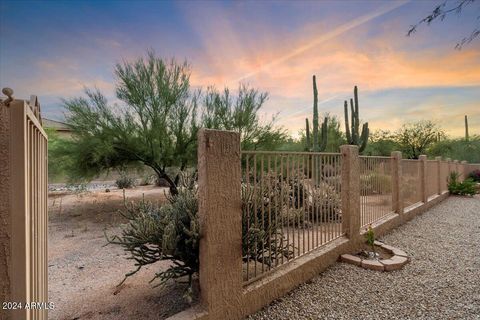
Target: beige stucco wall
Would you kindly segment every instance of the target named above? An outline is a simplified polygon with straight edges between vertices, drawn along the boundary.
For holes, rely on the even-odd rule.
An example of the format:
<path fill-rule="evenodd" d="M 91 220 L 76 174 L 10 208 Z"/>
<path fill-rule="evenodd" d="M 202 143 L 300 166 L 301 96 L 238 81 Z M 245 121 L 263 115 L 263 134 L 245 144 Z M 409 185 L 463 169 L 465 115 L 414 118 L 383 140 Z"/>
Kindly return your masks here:
<path fill-rule="evenodd" d="M 273 270 L 255 282 L 242 287 L 241 248 L 241 209 L 239 201 L 240 169 L 240 158 L 238 147 L 238 138 L 235 134 L 209 130 L 202 130 L 199 134 L 199 213 L 203 228 L 200 249 L 200 270 L 201 304 L 169 318 L 174 320 L 193 319 L 240 319 L 259 310 L 275 300 L 287 294 L 290 290 L 314 277 L 337 261 L 340 255 L 357 250 L 364 242 L 364 228 L 360 230 L 359 167 L 358 149 L 354 146 L 342 146 L 342 216 L 345 235 L 311 252 Z M 429 202 L 403 209 L 400 188 L 401 164 L 401 153 L 392 153 L 393 190 L 397 193 L 393 200 L 393 207 L 395 211 L 372 225 L 376 236 L 381 236 L 427 210 L 449 196 L 447 192 L 431 198 Z M 426 200 L 425 183 L 427 178 L 423 167 L 420 178 L 422 199 Z"/>

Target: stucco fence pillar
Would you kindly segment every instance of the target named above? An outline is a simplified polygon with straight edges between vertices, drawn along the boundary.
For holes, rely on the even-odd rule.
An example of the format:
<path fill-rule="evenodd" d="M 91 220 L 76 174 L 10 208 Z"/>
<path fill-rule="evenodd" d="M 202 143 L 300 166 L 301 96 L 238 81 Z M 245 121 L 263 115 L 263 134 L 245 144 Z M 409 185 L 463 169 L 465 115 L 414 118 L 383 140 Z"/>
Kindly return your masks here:
<path fill-rule="evenodd" d="M 403 205 L 402 182 L 402 153 L 399 151 L 393 151 L 391 154 L 391 159 L 392 167 L 391 171 L 392 179 L 392 211 L 399 214 L 403 214 L 403 209 L 404 211 Z"/>
<path fill-rule="evenodd" d="M 437 163 L 437 177 L 438 175 L 437 184 L 437 193 L 439 196 L 442 192 L 442 185 L 443 181 L 442 176 L 441 163 L 442 157 L 440 156 L 436 156 L 435 159 Z"/>
<path fill-rule="evenodd" d="M 208 313 L 208 319 L 241 319 L 242 287 L 242 231 L 241 186 L 240 135 L 234 132 L 201 129 L 198 134 L 198 168 L 199 202 L 199 214 L 201 233 L 199 270 L 201 302 Z"/>
<path fill-rule="evenodd" d="M 340 150 L 342 156 L 341 175 L 341 195 L 342 217 L 342 228 L 348 238 L 354 238 L 359 235 L 361 223 L 360 218 L 360 163 L 359 159 L 358 146 L 348 145 L 341 145 Z"/>
<path fill-rule="evenodd" d="M 422 201 L 423 203 L 427 203 L 428 201 L 427 186 L 427 156 L 425 155 L 421 155 L 419 156 L 420 168 L 419 172 L 420 178 L 420 189 Z"/>

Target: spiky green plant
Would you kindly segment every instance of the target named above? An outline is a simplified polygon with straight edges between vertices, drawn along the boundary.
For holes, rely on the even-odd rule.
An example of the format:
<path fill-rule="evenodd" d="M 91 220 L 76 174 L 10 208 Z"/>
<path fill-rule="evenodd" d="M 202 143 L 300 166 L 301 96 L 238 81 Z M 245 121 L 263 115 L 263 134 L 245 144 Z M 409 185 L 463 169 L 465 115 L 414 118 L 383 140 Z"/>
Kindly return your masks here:
<path fill-rule="evenodd" d="M 125 210 L 120 212 L 129 222 L 123 226 L 120 234 L 110 237 L 106 235 L 108 243 L 122 246 L 130 255 L 129 259 L 134 260 L 136 269 L 126 274 L 123 281 L 137 273 L 141 268 L 161 260 L 168 260 L 172 262 L 170 267 L 157 273 L 151 281 L 160 280 L 156 286 L 165 284 L 169 280 L 188 276 L 188 285 L 185 297 L 191 301 L 193 276 L 199 272 L 199 248 L 200 234 L 198 216 L 198 205 L 196 179 L 196 175 L 183 172 L 181 176 L 178 195 L 167 196 L 168 202 L 160 207 L 144 200 L 137 202 L 125 203 Z M 248 181 L 242 185 L 242 231 L 242 254 L 244 260 L 254 260 L 269 265 L 273 264 L 281 256 L 288 257 L 292 255 L 291 247 L 285 240 L 280 230 L 281 223 L 280 219 L 281 209 L 281 180 L 267 174 L 264 184 L 252 184 Z"/>
<path fill-rule="evenodd" d="M 344 103 L 345 125 L 346 131 L 346 135 L 348 144 L 353 145 L 359 145 L 359 152 L 363 152 L 363 151 L 367 145 L 369 134 L 368 122 L 364 123 L 362 127 L 362 131 L 360 135 L 359 129 L 360 123 L 359 113 L 358 92 L 357 85 L 354 88 L 354 99 L 350 99 L 351 118 L 351 122 L 349 124 L 348 103 L 345 99 Z"/>
<path fill-rule="evenodd" d="M 325 117 L 320 129 L 321 131 L 319 134 L 319 125 L 318 102 L 318 92 L 316 82 L 316 77 L 314 74 L 313 79 L 313 91 L 314 95 L 313 112 L 313 145 L 310 140 L 310 135 L 309 122 L 307 117 L 306 120 L 306 137 L 307 135 L 306 144 L 306 151 L 320 152 L 325 151 L 327 144 L 328 121 L 328 117 Z"/>
<path fill-rule="evenodd" d="M 370 224 L 366 233 L 365 232 L 365 237 L 367 245 L 369 245 L 374 253 L 375 253 L 375 244 L 374 246 L 375 240 L 375 234 L 373 229 L 371 225 Z"/>
<path fill-rule="evenodd" d="M 282 178 L 268 174 L 263 177 L 264 183 L 258 183 L 254 184 L 247 182 L 242 184 L 242 252 L 244 261 L 253 260 L 269 265 L 273 264 L 283 256 L 287 258 L 291 256 L 293 251 L 290 245 L 285 241 L 283 233 L 281 232 L 283 203 L 282 199 L 290 198 L 289 202 L 294 202 L 291 196 L 287 183 Z M 280 190 L 284 191 L 283 195 Z"/>
<path fill-rule="evenodd" d="M 187 276 L 189 285 L 186 292 L 191 292 L 193 275 L 199 271 L 199 231 L 198 210 L 197 189 L 195 185 L 195 176 L 182 174 L 178 195 L 167 195 L 168 202 L 160 207 L 144 200 L 137 202 L 125 203 L 125 209 L 120 212 L 129 222 L 122 227 L 121 234 L 110 237 L 105 235 L 109 244 L 116 244 L 122 246 L 124 250 L 130 253 L 129 259 L 134 260 L 136 269 L 126 274 L 122 283 L 129 277 L 134 275 L 143 267 L 161 260 L 168 260 L 173 263 L 166 269 L 156 273 L 151 281 L 160 280 L 156 286 L 165 284 L 169 280 Z"/>

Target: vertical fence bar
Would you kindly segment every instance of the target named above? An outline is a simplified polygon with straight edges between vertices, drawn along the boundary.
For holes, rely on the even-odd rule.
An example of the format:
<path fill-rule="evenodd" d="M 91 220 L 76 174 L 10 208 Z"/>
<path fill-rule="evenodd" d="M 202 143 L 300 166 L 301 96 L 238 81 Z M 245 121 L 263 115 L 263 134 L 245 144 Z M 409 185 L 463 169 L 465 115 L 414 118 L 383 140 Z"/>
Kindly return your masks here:
<path fill-rule="evenodd" d="M 343 229 L 347 237 L 353 238 L 359 234 L 360 226 L 360 189 L 359 172 L 360 170 L 358 152 L 358 147 L 350 145 L 342 145 L 340 149 L 342 156 L 342 188 L 341 193 L 342 215 L 342 219 Z"/>
<path fill-rule="evenodd" d="M 198 132 L 198 163 L 199 217 L 202 236 L 200 240 L 200 284 L 201 302 L 206 306 L 209 313 L 209 319 L 241 319 L 242 269 L 242 239 L 241 178 L 240 147 L 240 137 L 239 133 L 202 129 Z"/>

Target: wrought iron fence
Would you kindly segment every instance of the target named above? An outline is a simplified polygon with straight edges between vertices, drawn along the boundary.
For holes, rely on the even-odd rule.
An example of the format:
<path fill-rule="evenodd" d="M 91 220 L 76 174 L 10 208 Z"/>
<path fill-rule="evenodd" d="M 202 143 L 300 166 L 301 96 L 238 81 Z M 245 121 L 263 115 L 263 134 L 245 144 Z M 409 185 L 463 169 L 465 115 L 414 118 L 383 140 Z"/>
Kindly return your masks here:
<path fill-rule="evenodd" d="M 337 153 L 310 153 L 242 151 L 242 186 L 243 220 L 242 224 L 244 275 L 244 281 L 248 282 L 289 261 L 305 254 L 343 235 L 341 216 L 341 155 Z"/>
<path fill-rule="evenodd" d="M 392 211 L 392 178 L 391 174 L 392 158 L 388 157 L 374 157 L 360 156 L 360 198 L 361 220 L 361 225 L 365 226 L 374 222 L 391 213 Z"/>
<path fill-rule="evenodd" d="M 404 208 L 412 205 L 422 201 L 421 183 L 420 172 L 420 161 L 416 160 L 407 159 L 403 159 L 401 163 L 402 167 L 401 185 L 401 189 L 403 198 L 403 204 Z"/>

